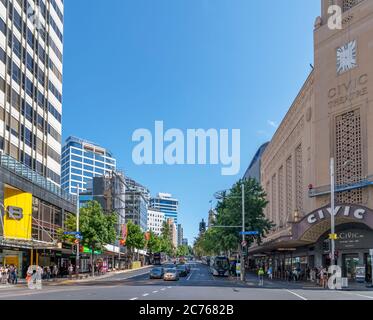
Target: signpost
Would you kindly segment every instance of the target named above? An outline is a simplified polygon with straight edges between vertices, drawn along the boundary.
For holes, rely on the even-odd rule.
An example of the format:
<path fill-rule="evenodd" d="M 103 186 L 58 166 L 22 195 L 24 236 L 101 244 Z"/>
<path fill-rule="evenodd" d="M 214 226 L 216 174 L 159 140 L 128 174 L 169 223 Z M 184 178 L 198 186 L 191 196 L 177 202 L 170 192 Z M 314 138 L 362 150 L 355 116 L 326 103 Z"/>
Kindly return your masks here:
<path fill-rule="evenodd" d="M 244 232 L 240 232 L 240 235 L 245 235 L 254 236 L 259 235 L 259 231 L 246 231 Z"/>

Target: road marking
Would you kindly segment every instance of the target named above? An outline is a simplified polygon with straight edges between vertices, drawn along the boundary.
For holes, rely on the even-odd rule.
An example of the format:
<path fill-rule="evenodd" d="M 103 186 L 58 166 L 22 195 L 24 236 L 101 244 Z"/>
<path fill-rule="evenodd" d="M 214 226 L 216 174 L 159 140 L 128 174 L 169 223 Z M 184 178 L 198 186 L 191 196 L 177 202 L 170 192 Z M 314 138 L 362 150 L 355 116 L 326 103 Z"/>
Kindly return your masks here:
<path fill-rule="evenodd" d="M 139 298 L 136 297 L 129 300 L 133 300 L 131 301 L 136 300 Z"/>
<path fill-rule="evenodd" d="M 304 297 L 290 290 L 285 290 L 288 292 L 298 297 L 303 300 L 307 301 L 307 298 Z"/>
<path fill-rule="evenodd" d="M 166 289 L 166 288 L 162 288 L 161 291 L 167 290 Z"/>
<path fill-rule="evenodd" d="M 160 291 L 157 290 L 155 291 L 151 292 L 153 293 L 158 293 Z"/>
<path fill-rule="evenodd" d="M 169 286 L 166 288 L 170 289 L 173 287 Z"/>
<path fill-rule="evenodd" d="M 195 271 L 192 271 L 186 280 L 189 281 L 194 272 Z"/>
<path fill-rule="evenodd" d="M 336 291 L 338 292 L 346 294 L 358 296 L 370 299 L 373 299 L 373 296 L 369 296 L 355 293 L 344 292 L 342 291 Z"/>
<path fill-rule="evenodd" d="M 141 296 L 144 296 L 145 297 L 149 295 L 150 294 L 146 293 Z"/>

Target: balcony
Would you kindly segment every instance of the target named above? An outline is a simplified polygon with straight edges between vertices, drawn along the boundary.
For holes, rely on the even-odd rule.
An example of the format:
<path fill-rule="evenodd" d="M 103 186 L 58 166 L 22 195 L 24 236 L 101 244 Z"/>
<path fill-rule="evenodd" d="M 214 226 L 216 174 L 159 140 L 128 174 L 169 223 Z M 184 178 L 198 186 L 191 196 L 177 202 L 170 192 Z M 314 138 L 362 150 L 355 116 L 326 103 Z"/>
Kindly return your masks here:
<path fill-rule="evenodd" d="M 19 162 L 13 158 L 8 155 L 2 154 L 0 152 L 0 166 L 5 169 L 19 176 L 24 178 L 29 181 L 50 192 L 67 201 L 73 204 L 77 203 L 76 202 L 76 198 L 70 194 L 61 189 L 61 188 L 50 181 L 25 165 Z"/>
<path fill-rule="evenodd" d="M 335 186 L 335 193 L 339 193 L 368 187 L 369 186 L 373 185 L 373 175 L 370 175 L 361 180 L 360 181 L 348 184 L 338 185 Z M 311 198 L 325 195 L 329 195 L 331 191 L 330 185 L 325 185 L 327 186 L 316 187 L 318 188 L 313 188 L 309 190 L 309 197 L 312 197 Z"/>

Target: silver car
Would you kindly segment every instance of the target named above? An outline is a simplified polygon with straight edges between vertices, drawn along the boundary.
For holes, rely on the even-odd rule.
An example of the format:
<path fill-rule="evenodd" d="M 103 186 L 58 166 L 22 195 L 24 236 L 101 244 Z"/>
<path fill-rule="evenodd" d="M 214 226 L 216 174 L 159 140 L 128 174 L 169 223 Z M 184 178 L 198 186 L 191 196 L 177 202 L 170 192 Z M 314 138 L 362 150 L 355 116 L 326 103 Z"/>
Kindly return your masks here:
<path fill-rule="evenodd" d="M 176 268 L 171 268 L 173 269 L 166 269 L 164 274 L 163 279 L 166 281 L 177 281 L 179 280 L 179 276 Z"/>

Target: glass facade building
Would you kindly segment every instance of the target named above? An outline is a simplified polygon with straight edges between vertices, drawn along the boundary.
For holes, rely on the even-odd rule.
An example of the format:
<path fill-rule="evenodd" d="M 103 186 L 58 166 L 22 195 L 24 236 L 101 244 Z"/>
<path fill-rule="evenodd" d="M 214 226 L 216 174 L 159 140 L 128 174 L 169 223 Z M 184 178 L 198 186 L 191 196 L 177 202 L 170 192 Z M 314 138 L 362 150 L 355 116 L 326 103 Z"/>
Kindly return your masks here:
<path fill-rule="evenodd" d="M 141 230 L 144 232 L 148 230 L 148 210 L 150 194 L 148 189 L 130 178 L 126 177 L 125 210 L 125 218 L 126 222 L 131 221 L 135 224 L 140 226 Z"/>
<path fill-rule="evenodd" d="M 164 193 L 160 193 L 155 197 L 150 199 L 150 205 L 151 207 L 159 210 L 165 214 L 165 218 L 166 220 L 170 218 L 174 220 L 175 225 L 177 225 L 178 209 L 179 202 L 177 199 L 173 198 L 171 194 Z"/>
<path fill-rule="evenodd" d="M 62 149 L 62 173 L 61 184 L 62 188 L 72 194 L 76 195 L 78 186 L 79 188 L 79 192 L 83 193 L 92 188 L 92 181 L 94 177 L 98 177 L 116 170 L 116 160 L 113 156 L 110 151 L 94 143 L 74 137 L 69 137 L 66 141 Z"/>
<path fill-rule="evenodd" d="M 0 0 L 0 151 L 32 169 L 55 184 L 60 185 L 61 170 L 62 92 L 63 46 L 63 15 L 64 7 L 63 0 Z"/>

